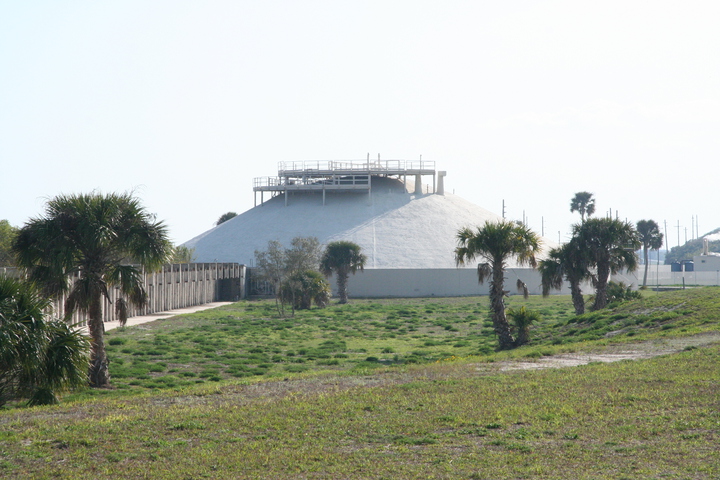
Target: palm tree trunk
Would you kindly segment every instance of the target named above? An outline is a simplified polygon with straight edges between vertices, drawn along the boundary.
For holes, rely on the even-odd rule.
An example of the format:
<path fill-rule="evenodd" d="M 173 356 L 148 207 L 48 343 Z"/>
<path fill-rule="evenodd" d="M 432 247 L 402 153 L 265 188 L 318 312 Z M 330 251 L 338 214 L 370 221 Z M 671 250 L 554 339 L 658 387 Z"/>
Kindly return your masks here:
<path fill-rule="evenodd" d="M 526 327 L 519 330 L 518 333 L 517 337 L 515 341 L 514 346 L 518 347 L 526 344 L 529 343 L 529 328 Z"/>
<path fill-rule="evenodd" d="M 609 261 L 598 261 L 597 266 L 598 272 L 597 277 L 597 281 L 595 301 L 593 306 L 593 310 L 598 310 L 606 307 L 608 302 L 607 295 L 607 287 L 610 271 Z"/>
<path fill-rule="evenodd" d="M 576 315 L 584 314 L 585 310 L 585 305 L 584 300 L 580 286 L 580 282 L 574 279 L 570 281 L 571 296 Z"/>
<path fill-rule="evenodd" d="M 348 301 L 348 290 L 347 288 L 349 272 L 341 270 L 340 269 L 337 273 L 338 282 L 337 280 L 338 289 L 338 293 L 340 298 L 339 303 L 342 304 L 346 304 Z"/>
<path fill-rule="evenodd" d="M 104 339 L 104 328 L 101 303 L 102 299 L 99 290 L 92 300 L 88 313 L 88 327 L 91 339 L 91 353 L 89 377 L 90 386 L 96 388 L 106 388 L 110 387 L 110 377 L 108 365 L 108 360 L 105 348 Z"/>
<path fill-rule="evenodd" d="M 490 285 L 490 298 L 494 331 L 498 335 L 499 347 L 502 350 L 513 348 L 515 344 L 505 312 L 504 297 L 504 269 L 502 265 L 494 265 L 493 270 L 493 278 Z"/>
<path fill-rule="evenodd" d="M 643 282 L 643 287 L 646 287 L 647 283 L 648 267 L 649 267 L 648 262 L 649 261 L 648 256 L 648 250 L 647 246 L 644 246 L 643 250 L 644 256 L 644 265 L 645 263 Z"/>

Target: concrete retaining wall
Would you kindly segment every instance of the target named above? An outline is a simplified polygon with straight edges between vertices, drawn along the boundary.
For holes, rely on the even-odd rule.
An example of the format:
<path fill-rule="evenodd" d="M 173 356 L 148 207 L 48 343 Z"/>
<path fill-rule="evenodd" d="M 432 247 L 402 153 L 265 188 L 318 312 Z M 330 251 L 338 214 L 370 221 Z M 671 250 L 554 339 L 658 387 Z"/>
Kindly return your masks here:
<path fill-rule="evenodd" d="M 429 297 L 436 296 L 443 297 L 485 295 L 489 294 L 489 282 L 479 285 L 476 268 L 456 268 L 454 269 L 368 269 L 350 276 L 348 284 L 349 296 L 353 298 L 394 297 Z M 505 277 L 505 290 L 508 290 L 510 295 L 518 294 L 516 286 L 517 280 L 521 279 L 527 286 L 531 295 L 538 295 L 542 293 L 540 275 L 536 270 L 526 268 L 522 269 L 507 269 Z M 330 281 L 332 288 L 333 296 L 337 296 L 337 289 L 336 278 L 332 277 Z M 554 294 L 570 294 L 569 286 L 565 285 L 562 291 L 553 291 Z M 588 284 L 582 289 L 586 293 L 592 293 L 592 287 Z"/>

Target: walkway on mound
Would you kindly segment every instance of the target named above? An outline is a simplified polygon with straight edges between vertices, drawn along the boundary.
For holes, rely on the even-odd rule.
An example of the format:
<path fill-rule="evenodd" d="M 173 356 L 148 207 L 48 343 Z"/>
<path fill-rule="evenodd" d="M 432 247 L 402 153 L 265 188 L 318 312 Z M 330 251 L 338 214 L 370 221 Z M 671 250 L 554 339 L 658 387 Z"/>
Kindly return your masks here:
<path fill-rule="evenodd" d="M 177 315 L 193 313 L 226 305 L 231 304 L 235 302 L 214 302 L 210 303 L 160 312 L 148 315 L 131 317 L 127 319 L 126 326 L 134 326 L 158 320 L 169 318 Z M 110 321 L 104 323 L 105 331 L 120 327 L 119 321 Z"/>

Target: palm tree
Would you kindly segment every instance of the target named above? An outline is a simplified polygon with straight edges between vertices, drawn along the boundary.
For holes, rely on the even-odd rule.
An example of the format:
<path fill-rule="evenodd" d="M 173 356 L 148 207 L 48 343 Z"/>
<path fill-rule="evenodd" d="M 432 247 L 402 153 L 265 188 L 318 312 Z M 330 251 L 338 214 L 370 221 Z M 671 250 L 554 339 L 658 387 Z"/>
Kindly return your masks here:
<path fill-rule="evenodd" d="M 195 252 L 195 248 L 190 248 L 183 245 L 180 245 L 173 248 L 173 251 L 170 259 L 168 260 L 172 263 L 177 264 L 193 263 L 196 257 Z"/>
<path fill-rule="evenodd" d="M 339 304 L 346 304 L 348 300 L 348 290 L 347 286 L 349 274 L 355 274 L 357 270 L 363 271 L 366 260 L 366 256 L 361 253 L 361 247 L 353 242 L 347 241 L 335 241 L 328 244 L 322 256 L 320 264 L 320 271 L 325 275 L 329 277 L 335 272 L 337 276 L 338 293 L 340 298 Z"/>
<path fill-rule="evenodd" d="M 581 221 L 585 222 L 585 216 L 591 216 L 595 211 L 595 200 L 592 193 L 584 191 L 582 192 L 577 192 L 574 196 L 571 201 L 570 209 L 571 213 L 576 211 L 581 214 Z"/>
<path fill-rule="evenodd" d="M 649 263 L 648 252 L 649 249 L 659 251 L 663 244 L 663 235 L 660 231 L 659 226 L 654 220 L 641 220 L 637 222 L 637 232 L 643 249 L 644 263 L 645 266 L 643 280 L 643 287 L 646 287 Z"/>
<path fill-rule="evenodd" d="M 597 219 L 589 219 L 584 222 L 573 227 L 573 235 L 579 243 L 579 247 L 587 252 L 590 267 L 595 267 L 597 271 L 595 285 L 596 293 L 592 310 L 604 309 L 608 302 L 607 286 L 610 274 L 616 273 L 622 269 L 633 271 L 637 268 L 638 261 L 635 252 L 640 246 L 637 232 L 632 224 L 617 219 L 607 218 L 599 218 Z"/>
<path fill-rule="evenodd" d="M 534 310 L 528 310 L 524 305 L 518 309 L 509 308 L 507 311 L 507 315 L 512 319 L 517 334 L 515 342 L 516 347 L 529 343 L 530 337 L 530 325 L 534 322 L 540 321 L 541 319 L 540 313 Z"/>
<path fill-rule="evenodd" d="M 457 232 L 458 246 L 455 250 L 455 259 L 458 267 L 479 258 L 485 262 L 478 264 L 478 280 L 481 284 L 490 279 L 490 296 L 492 319 L 495 332 L 498 336 L 500 349 L 509 349 L 516 345 L 510 329 L 505 312 L 505 307 L 503 298 L 507 293 L 504 289 L 504 275 L 507 262 L 514 257 L 519 265 L 537 266 L 535 256 L 540 250 L 540 240 L 538 235 L 524 225 L 503 220 L 499 222 L 488 222 L 474 231 L 469 228 L 464 228 Z"/>
<path fill-rule="evenodd" d="M 158 222 L 141 206 L 140 201 L 129 194 L 92 194 L 61 195 L 48 201 L 44 216 L 32 219 L 20 229 L 13 245 L 19 265 L 27 269 L 31 278 L 43 286 L 48 293 L 55 294 L 69 291 L 65 306 L 65 315 L 68 322 L 75 310 L 86 313 L 91 343 L 90 385 L 94 387 L 110 387 L 110 378 L 104 340 L 102 297 L 108 297 L 108 287 L 117 286 L 124 297 L 117 301 L 115 307 L 121 321 L 126 320 L 128 302 L 140 306 L 146 304 L 147 296 L 142 284 L 140 267 L 152 271 L 163 265 L 172 253 L 173 248 L 167 237 L 166 228 L 162 222 Z M 77 278 L 71 285 L 69 280 L 71 275 Z"/>
<path fill-rule="evenodd" d="M 585 304 L 580 284 L 584 281 L 593 278 L 588 268 L 589 261 L 584 250 L 580 248 L 577 239 L 573 238 L 571 241 L 557 248 L 551 249 L 547 258 L 540 261 L 538 267 L 541 277 L 543 296 L 548 296 L 551 290 L 560 290 L 565 279 L 570 285 L 571 295 L 576 315 L 584 314 Z"/>
<path fill-rule="evenodd" d="M 46 312 L 50 306 L 50 301 L 42 296 L 33 284 L 0 275 L 0 406 L 13 399 L 28 398 L 30 405 L 57 404 L 56 392 L 86 384 L 87 377 L 89 342 L 78 330 L 72 330 L 65 322 L 47 317 Z"/>
<path fill-rule="evenodd" d="M 314 270 L 306 270 L 308 271 L 292 273 L 280 288 L 280 297 L 282 302 L 290 304 L 294 312 L 295 310 L 310 309 L 314 302 L 317 307 L 324 308 L 329 302 L 331 291 L 328 283 L 321 273 Z"/>

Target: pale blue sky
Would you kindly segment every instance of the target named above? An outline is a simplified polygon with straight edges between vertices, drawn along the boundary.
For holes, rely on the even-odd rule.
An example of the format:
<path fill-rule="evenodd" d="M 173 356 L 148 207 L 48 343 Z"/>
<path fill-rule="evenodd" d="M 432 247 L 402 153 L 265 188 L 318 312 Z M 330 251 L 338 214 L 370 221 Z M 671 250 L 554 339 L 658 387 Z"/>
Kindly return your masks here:
<path fill-rule="evenodd" d="M 177 244 L 208 230 L 224 211 L 243 212 L 253 206 L 252 177 L 275 175 L 279 161 L 377 158 L 435 160 L 439 170 L 447 170 L 446 189 L 499 214 L 504 198 L 508 218 L 521 219 L 524 211 L 531 227 L 539 231 L 544 217 L 546 237 L 565 239 L 578 216 L 569 213 L 569 200 L 577 190 L 595 192 L 599 214 L 616 209 L 622 219 L 667 221 L 670 246 L 676 245 L 678 220 L 683 242 L 696 214 L 701 234 L 720 226 L 720 210 L 714 197 L 720 172 L 720 2 L 610 1 L 239 1 L 0 1 L 0 216 L 17 226 L 41 212 L 45 199 L 60 193 L 134 190 L 150 210 L 166 221 Z"/>

